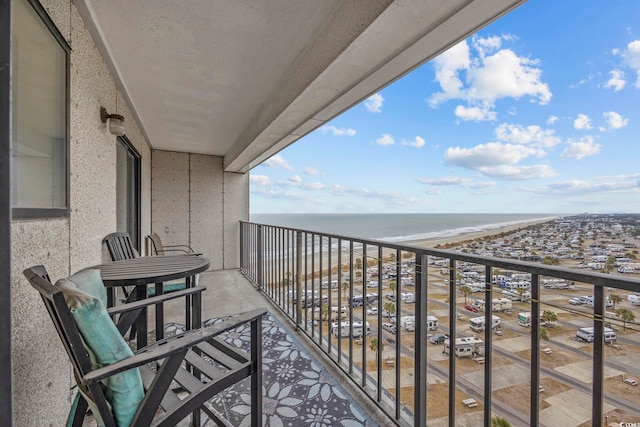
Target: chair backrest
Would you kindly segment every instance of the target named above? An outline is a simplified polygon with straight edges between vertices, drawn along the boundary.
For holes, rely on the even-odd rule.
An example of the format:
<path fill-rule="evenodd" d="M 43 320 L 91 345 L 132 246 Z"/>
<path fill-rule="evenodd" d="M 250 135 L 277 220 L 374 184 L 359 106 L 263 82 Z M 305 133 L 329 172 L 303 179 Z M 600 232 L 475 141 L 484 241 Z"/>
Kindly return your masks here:
<path fill-rule="evenodd" d="M 81 378 L 93 370 L 88 353 L 85 347 L 73 316 L 65 300 L 62 290 L 52 284 L 44 266 L 38 265 L 25 270 L 23 273 L 32 287 L 38 291 L 45 305 L 74 369 L 76 378 Z M 115 421 L 110 416 L 110 409 L 105 396 L 100 387 L 92 387 L 89 397 L 103 415 L 103 420 L 108 425 L 115 425 Z M 89 390 L 82 390 L 85 394 Z"/>
<path fill-rule="evenodd" d="M 158 255 L 165 255 L 164 247 L 160 237 L 156 232 L 152 233 L 148 236 L 151 242 L 152 246 L 152 250 L 153 254 Z"/>
<path fill-rule="evenodd" d="M 128 233 L 116 232 L 108 235 L 102 240 L 107 247 L 112 261 L 116 261 L 128 259 L 137 258 L 139 255 L 133 246 L 131 238 Z"/>

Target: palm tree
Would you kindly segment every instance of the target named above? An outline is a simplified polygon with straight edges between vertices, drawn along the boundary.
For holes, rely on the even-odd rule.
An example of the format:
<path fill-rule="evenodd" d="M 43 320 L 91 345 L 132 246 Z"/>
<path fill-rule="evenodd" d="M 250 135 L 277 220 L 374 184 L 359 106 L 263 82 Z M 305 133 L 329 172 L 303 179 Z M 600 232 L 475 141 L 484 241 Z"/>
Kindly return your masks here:
<path fill-rule="evenodd" d="M 620 295 L 616 294 L 610 294 L 609 297 L 613 305 L 613 307 L 612 307 L 615 313 L 615 309 L 617 303 L 618 304 L 622 302 L 622 298 Z"/>
<path fill-rule="evenodd" d="M 379 343 L 378 338 L 374 337 L 370 339 L 370 345 L 369 347 L 372 352 L 377 353 L 378 349 L 378 345 Z M 380 341 L 380 351 L 381 353 L 384 349 L 384 342 L 382 341 Z"/>
<path fill-rule="evenodd" d="M 547 327 L 555 327 L 555 326 L 557 322 L 557 315 L 555 312 L 548 310 L 544 310 L 542 315 L 541 317 L 546 323 L 547 321 Z"/>
<path fill-rule="evenodd" d="M 635 320 L 635 316 L 633 312 L 630 310 L 626 308 L 620 308 L 615 311 L 615 312 L 618 318 L 623 321 L 623 327 L 625 331 L 626 329 L 626 323 L 628 322 L 632 322 Z"/>
<path fill-rule="evenodd" d="M 394 314 L 396 310 L 395 304 L 392 302 L 387 302 L 383 305 L 383 309 L 386 310 L 387 314 L 387 317 L 390 318 L 393 312 Z"/>
<path fill-rule="evenodd" d="M 345 302 L 347 301 L 347 293 L 349 287 L 349 283 L 345 281 L 345 282 L 342 283 L 343 294 Z"/>
<path fill-rule="evenodd" d="M 360 280 L 362 277 L 362 272 L 360 271 L 356 271 L 355 274 L 357 281 L 361 281 Z"/>
<path fill-rule="evenodd" d="M 392 292 L 393 292 L 394 298 L 396 297 L 396 291 L 397 285 L 395 281 L 391 281 L 389 284 L 389 286 Z"/>
<path fill-rule="evenodd" d="M 362 260 L 361 258 L 357 258 L 355 261 L 356 267 L 356 269 L 361 269 L 362 267 Z"/>
<path fill-rule="evenodd" d="M 504 418 L 497 415 L 494 415 L 491 421 L 491 426 L 494 427 L 511 427 L 511 424 Z"/>
<path fill-rule="evenodd" d="M 549 339 L 549 335 L 547 330 L 545 327 L 541 327 L 540 330 L 539 335 L 540 333 L 540 338 L 546 341 L 550 340 Z"/>
<path fill-rule="evenodd" d="M 321 305 L 321 315 L 322 319 L 326 319 L 325 320 L 329 318 L 329 305 L 325 303 Z"/>
<path fill-rule="evenodd" d="M 472 292 L 470 287 L 466 285 L 465 285 L 461 287 L 460 290 L 463 294 L 465 299 L 464 301 L 466 306 L 467 304 L 467 295 L 471 294 Z"/>

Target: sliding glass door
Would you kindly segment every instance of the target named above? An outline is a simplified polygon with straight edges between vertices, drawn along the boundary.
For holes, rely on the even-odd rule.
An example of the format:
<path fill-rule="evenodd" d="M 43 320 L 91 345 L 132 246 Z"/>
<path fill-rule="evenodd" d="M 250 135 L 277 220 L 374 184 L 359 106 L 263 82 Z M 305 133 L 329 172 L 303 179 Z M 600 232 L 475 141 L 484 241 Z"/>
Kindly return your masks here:
<path fill-rule="evenodd" d="M 117 158 L 116 165 L 117 169 L 116 190 L 117 198 L 116 202 L 117 216 L 117 231 L 130 233 L 133 244 L 139 252 L 141 243 L 140 228 L 140 156 L 136 149 L 133 147 L 126 137 L 118 137 L 117 150 Z"/>

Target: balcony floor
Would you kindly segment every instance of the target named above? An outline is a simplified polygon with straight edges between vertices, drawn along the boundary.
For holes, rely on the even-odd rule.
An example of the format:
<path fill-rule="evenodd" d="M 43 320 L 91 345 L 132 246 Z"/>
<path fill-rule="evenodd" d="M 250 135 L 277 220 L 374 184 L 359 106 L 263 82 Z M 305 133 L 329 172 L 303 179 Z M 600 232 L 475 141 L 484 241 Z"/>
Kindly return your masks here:
<path fill-rule="evenodd" d="M 278 309 L 237 270 L 204 272 L 200 276 L 198 285 L 207 286 L 203 299 L 203 317 L 205 326 L 223 317 L 265 306 L 271 312 L 263 322 L 263 373 L 264 425 L 335 425 L 364 426 L 387 425 L 389 421 L 374 404 L 353 385 L 343 372 L 324 359 L 323 353 L 304 335 L 296 330 L 289 319 L 279 313 Z M 212 402 L 215 407 L 229 417 L 234 425 L 245 425 L 249 419 L 245 419 L 249 394 L 249 382 L 232 387 L 216 397 Z M 184 306 L 180 303 L 174 303 L 165 308 L 165 315 L 168 323 L 165 328 L 167 333 L 180 332 Z M 249 338 L 248 327 L 245 335 L 239 330 L 228 332 L 226 339 L 230 344 L 241 346 Z"/>

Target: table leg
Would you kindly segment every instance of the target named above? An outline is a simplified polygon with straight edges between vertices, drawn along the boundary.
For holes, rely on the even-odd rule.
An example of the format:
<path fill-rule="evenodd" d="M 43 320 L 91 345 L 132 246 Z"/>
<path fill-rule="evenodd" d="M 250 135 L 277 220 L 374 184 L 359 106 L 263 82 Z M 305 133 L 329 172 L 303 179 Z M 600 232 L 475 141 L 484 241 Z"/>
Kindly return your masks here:
<path fill-rule="evenodd" d="M 141 313 L 136 321 L 137 339 L 137 350 L 147 346 L 147 333 L 148 325 L 147 312 L 147 308 L 143 308 Z M 136 300 L 141 301 L 147 297 L 146 285 L 137 285 L 135 291 L 137 296 Z"/>
<path fill-rule="evenodd" d="M 193 323 L 192 312 L 192 308 L 193 300 L 191 296 L 186 296 L 185 303 L 185 322 L 186 330 L 192 329 Z M 185 277 L 185 287 L 190 289 L 193 285 L 193 276 Z"/>
<path fill-rule="evenodd" d="M 156 329 L 156 342 L 164 338 L 164 316 L 163 303 L 155 304 L 155 309 L 156 313 L 155 317 Z M 163 292 L 163 283 L 155 283 L 155 295 L 161 295 Z"/>

